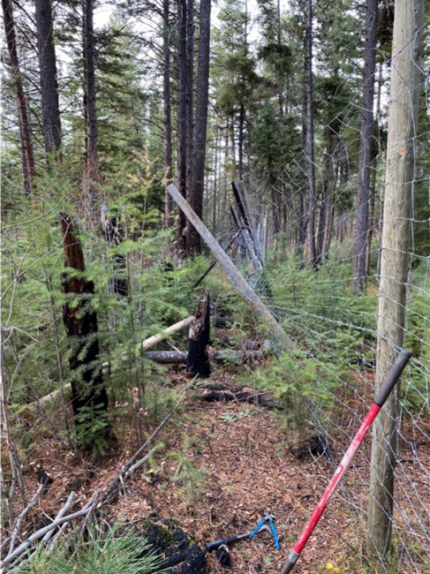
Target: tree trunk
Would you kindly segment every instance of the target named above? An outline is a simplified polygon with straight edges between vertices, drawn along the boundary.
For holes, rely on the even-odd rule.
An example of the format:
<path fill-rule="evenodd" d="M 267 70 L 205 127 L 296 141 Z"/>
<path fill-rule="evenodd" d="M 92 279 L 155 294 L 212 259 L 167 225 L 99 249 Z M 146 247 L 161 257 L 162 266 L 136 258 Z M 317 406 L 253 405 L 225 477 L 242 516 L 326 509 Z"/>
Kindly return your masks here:
<path fill-rule="evenodd" d="M 368 276 L 370 271 L 370 263 L 372 251 L 372 242 L 376 225 L 376 193 L 377 171 L 377 165 L 378 161 L 376 157 L 373 162 L 373 173 L 371 174 L 370 189 L 369 212 L 369 217 L 370 221 L 368 234 L 367 245 L 366 276 Z M 379 66 L 379 70 L 377 86 L 377 94 L 376 113 L 377 119 L 380 115 L 381 107 L 382 85 L 382 74 L 383 66 L 381 62 Z M 380 140 L 380 130 L 378 126 L 378 133 L 376 137 Z M 379 125 L 377 121 L 375 125 Z"/>
<path fill-rule="evenodd" d="M 187 29 L 186 25 L 187 17 L 187 4 L 186 0 L 180 0 L 178 5 L 179 13 L 179 26 L 180 30 L 179 47 L 179 94 L 178 117 L 178 172 L 177 176 L 178 184 L 178 188 L 183 197 L 186 198 L 187 184 L 187 95 Z M 183 212 L 180 211 L 178 223 L 178 256 L 184 256 L 186 249 L 187 220 Z"/>
<path fill-rule="evenodd" d="M 186 110 L 186 195 L 188 202 L 192 191 L 192 183 L 194 175 L 192 170 L 193 158 L 193 143 L 194 121 L 194 0 L 186 0 Z M 187 234 L 187 255 L 188 253 L 188 244 L 190 229 L 188 225 Z"/>
<path fill-rule="evenodd" d="M 109 292 L 122 296 L 128 296 L 128 280 L 126 274 L 127 263 L 125 254 L 115 253 L 112 258 L 113 262 L 114 277 L 108 278 L 108 288 Z M 108 215 L 108 207 L 104 204 L 101 210 L 101 225 L 104 237 L 109 246 L 114 248 L 119 246 L 124 239 L 124 231 L 118 216 Z"/>
<path fill-rule="evenodd" d="M 169 0 L 163 0 L 163 39 L 164 61 L 163 84 L 164 112 L 165 162 L 165 174 L 166 186 L 172 182 L 172 129 L 171 106 L 171 83 L 170 44 L 169 2 Z M 165 202 L 165 225 L 168 230 L 174 225 L 173 206 L 173 200 L 166 191 Z"/>
<path fill-rule="evenodd" d="M 272 219 L 273 227 L 273 235 L 276 236 L 281 230 L 281 214 L 279 202 L 279 193 L 276 187 L 276 178 L 271 171 L 269 174 L 269 182 L 271 194 Z"/>
<path fill-rule="evenodd" d="M 87 205 L 90 215 L 94 216 L 94 209 L 98 196 L 99 191 L 98 186 L 99 181 L 98 158 L 98 133 L 96 107 L 95 59 L 95 49 L 93 19 L 93 0 L 84 0 L 84 58 L 85 80 L 86 104 L 87 133 L 86 166 L 85 181 L 84 185 L 86 194 Z"/>
<path fill-rule="evenodd" d="M 4 19 L 5 33 L 11 68 L 11 75 L 15 88 L 17 103 L 20 138 L 23 176 L 23 184 L 24 194 L 27 195 L 31 193 L 32 185 L 36 172 L 31 137 L 30 125 L 26 100 L 24 92 L 18 57 L 16 42 L 15 26 L 13 16 L 13 4 L 12 0 L 2 0 L 2 6 Z"/>
<path fill-rule="evenodd" d="M 61 143 L 61 124 L 60 119 L 56 60 L 53 36 L 53 24 L 51 4 L 51 0 L 36 0 L 35 5 L 35 11 L 38 37 L 38 53 L 40 65 L 40 76 L 41 90 L 43 130 L 46 154 L 49 154 L 60 149 Z"/>
<path fill-rule="evenodd" d="M 330 243 L 332 217 L 332 213 L 334 180 L 333 149 L 333 135 L 331 130 L 328 130 L 324 167 L 325 172 L 324 177 L 322 203 L 320 214 L 318 237 L 318 264 L 320 264 L 323 258 L 327 257 Z"/>
<path fill-rule="evenodd" d="M 378 0 L 367 0 L 366 31 L 363 83 L 363 106 L 361 116 L 360 151 L 357 190 L 355 229 L 353 252 L 353 272 L 354 276 L 353 291 L 359 291 L 364 289 L 366 285 L 367 237 L 369 213 L 369 201 L 370 167 L 372 151 L 373 119 L 373 110 L 375 75 L 376 38 L 377 32 L 378 6 Z"/>
<path fill-rule="evenodd" d="M 210 38 L 211 0 L 201 0 L 200 9 L 200 29 L 199 46 L 197 92 L 196 113 L 196 119 L 194 129 L 194 138 L 192 168 L 193 177 L 189 199 L 189 203 L 197 215 L 202 219 L 203 211 L 204 179 L 205 165 L 205 154 L 206 142 L 209 89 Z M 200 235 L 190 223 L 187 246 L 187 252 L 189 256 L 193 255 L 201 252 L 201 244 Z"/>
<path fill-rule="evenodd" d="M 90 408 L 94 418 L 105 417 L 108 405 L 107 393 L 103 383 L 102 366 L 99 361 L 99 349 L 97 315 L 93 309 L 94 283 L 85 278 L 85 264 L 81 244 L 70 218 L 65 214 L 61 214 L 60 218 L 64 247 L 66 269 L 73 269 L 74 272 L 67 271 L 63 274 L 62 283 L 63 294 L 74 296 L 71 300 L 68 296 L 67 301 L 63 307 L 63 321 L 69 341 L 69 362 L 70 370 L 75 373 L 71 381 L 72 391 L 72 404 L 75 417 L 78 423 L 81 416 L 88 415 L 85 409 Z M 110 434 L 110 429 L 106 427 L 106 433 Z"/>
<path fill-rule="evenodd" d="M 412 230 L 413 181 L 415 160 L 414 140 L 416 133 L 420 84 L 420 66 L 422 39 L 424 0 L 397 0 L 395 4 L 394 28 L 392 52 L 390 108 L 388 122 L 387 163 L 386 168 L 380 287 L 379 292 L 376 391 L 381 387 L 404 339 L 406 299 L 406 288 L 408 280 L 409 247 Z M 369 510 L 368 525 L 368 549 L 379 560 L 391 547 L 391 531 L 393 516 L 393 493 L 397 443 L 397 421 L 398 406 L 397 395 L 390 396 L 376 420 L 372 442 Z"/>
<path fill-rule="evenodd" d="M 312 53 L 313 49 L 312 26 L 312 0 L 308 0 L 308 16 L 307 39 L 307 73 L 307 136 L 308 171 L 309 185 L 309 197 L 308 212 L 307 235 L 307 265 L 312 269 L 316 268 L 315 228 L 316 190 L 314 147 L 313 102 L 313 88 Z"/>

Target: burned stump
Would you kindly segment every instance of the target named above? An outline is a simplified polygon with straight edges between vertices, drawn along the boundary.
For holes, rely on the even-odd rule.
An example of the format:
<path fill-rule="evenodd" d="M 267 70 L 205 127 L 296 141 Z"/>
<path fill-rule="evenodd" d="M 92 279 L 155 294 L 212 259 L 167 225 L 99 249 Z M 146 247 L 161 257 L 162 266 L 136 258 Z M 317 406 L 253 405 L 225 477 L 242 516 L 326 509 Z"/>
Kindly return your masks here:
<path fill-rule="evenodd" d="M 164 557 L 163 566 L 169 574 L 202 574 L 207 571 L 207 564 L 204 550 L 192 541 L 188 535 L 172 521 L 161 519 L 156 522 L 146 522 L 141 530 L 142 534 L 148 541 L 152 550 Z"/>
<path fill-rule="evenodd" d="M 187 373 L 198 375 L 203 378 L 207 378 L 211 372 L 208 351 L 210 336 L 210 294 L 208 289 L 201 296 L 195 314 L 195 320 L 190 324 L 189 335 L 189 348 L 187 360 Z"/>

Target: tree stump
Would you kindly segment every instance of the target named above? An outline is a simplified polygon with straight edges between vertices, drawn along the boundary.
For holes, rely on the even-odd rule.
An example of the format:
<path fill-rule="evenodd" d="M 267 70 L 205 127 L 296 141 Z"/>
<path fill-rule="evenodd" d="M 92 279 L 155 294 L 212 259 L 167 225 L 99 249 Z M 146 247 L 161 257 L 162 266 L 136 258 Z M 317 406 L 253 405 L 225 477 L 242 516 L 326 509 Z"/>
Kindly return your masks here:
<path fill-rule="evenodd" d="M 208 352 L 208 348 L 210 336 L 210 292 L 207 290 L 200 295 L 200 299 L 195 314 L 195 320 L 190 324 L 189 335 L 189 348 L 187 360 L 187 373 L 198 375 L 203 378 L 208 378 L 211 372 Z"/>

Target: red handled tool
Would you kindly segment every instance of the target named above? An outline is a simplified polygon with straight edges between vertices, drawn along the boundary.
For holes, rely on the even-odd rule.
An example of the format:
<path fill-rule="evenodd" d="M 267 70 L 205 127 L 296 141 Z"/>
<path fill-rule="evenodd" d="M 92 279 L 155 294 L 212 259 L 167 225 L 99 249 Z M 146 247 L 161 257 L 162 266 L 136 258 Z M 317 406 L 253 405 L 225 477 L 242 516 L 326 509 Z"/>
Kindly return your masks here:
<path fill-rule="evenodd" d="M 303 531 L 288 559 L 282 567 L 281 574 L 287 574 L 291 572 L 300 557 L 301 553 L 334 493 L 343 475 L 350 464 L 356 452 L 362 443 L 368 430 L 390 394 L 401 375 L 412 354 L 411 352 L 405 349 L 401 351 L 393 365 L 383 385 L 380 389 L 371 407 L 337 469 L 319 502 L 307 525 Z"/>

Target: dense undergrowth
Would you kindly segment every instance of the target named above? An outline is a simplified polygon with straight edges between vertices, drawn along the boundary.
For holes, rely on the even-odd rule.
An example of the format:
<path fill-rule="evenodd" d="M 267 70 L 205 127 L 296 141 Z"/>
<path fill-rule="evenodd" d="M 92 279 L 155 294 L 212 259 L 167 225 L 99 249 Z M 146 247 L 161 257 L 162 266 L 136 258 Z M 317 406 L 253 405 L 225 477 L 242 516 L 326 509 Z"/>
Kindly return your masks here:
<path fill-rule="evenodd" d="M 191 287 L 211 262 L 208 255 L 173 263 L 172 269 L 165 266 L 168 245 L 172 238 L 158 230 L 157 215 L 151 211 L 142 217 L 132 206 L 121 205 L 122 221 L 127 235 L 119 246 L 109 247 L 98 232 L 79 227 L 86 260 L 86 277 L 95 283 L 95 293 L 89 304 L 97 313 L 99 325 L 100 359 L 99 370 L 105 363 L 104 378 L 113 405 L 132 404 L 136 432 L 142 436 L 142 417 L 161 417 L 174 399 L 173 393 L 163 387 L 163 367 L 148 363 L 137 349 L 139 342 L 193 313 L 198 295 L 203 287 L 210 287 L 212 299 L 232 318 L 237 340 L 257 334 L 270 339 L 261 320 L 229 283 L 218 265 L 196 290 Z M 350 246 L 346 243 L 333 246 L 331 255 L 316 272 L 303 268 L 294 254 L 268 256 L 264 282 L 257 283 L 257 290 L 294 342 L 294 349 L 290 354 L 281 353 L 272 339 L 272 351 L 280 359 L 267 361 L 245 378 L 257 387 L 274 390 L 278 398 L 296 406 L 296 414 L 304 410 L 309 400 L 329 410 L 337 393 L 346 384 L 353 386 L 353 373 L 362 369 L 374 369 L 377 319 L 377 250 L 372 252 L 370 280 L 366 292 L 356 295 L 351 293 L 351 269 L 348 255 Z M 15 218 L 6 218 L 3 233 L 2 314 L 8 407 L 19 432 L 20 416 L 26 405 L 70 382 L 71 375 L 68 366 L 69 343 L 61 320 L 64 302 L 76 303 L 61 291 L 64 260 L 58 217 L 59 210 L 70 211 L 70 205 L 55 205 L 47 198 L 43 203 L 40 198 L 21 200 L 22 206 L 14 206 Z M 428 270 L 423 262 L 413 270 L 410 278 L 405 341 L 417 360 L 411 368 L 410 381 L 401 398 L 408 410 L 420 409 L 425 403 L 428 390 L 430 362 L 428 341 L 430 337 L 427 315 L 428 293 Z M 83 436 L 101 452 L 105 445 L 97 440 L 100 430 L 90 417 L 81 421 L 81 429 L 66 419 L 64 431 L 71 442 Z M 122 297 L 109 292 L 111 278 L 119 275 L 128 280 L 128 297 Z M 115 255 L 123 255 L 127 264 L 123 270 L 114 269 Z M 175 344 L 186 350 L 186 333 L 175 338 Z M 239 259 L 235 263 L 249 276 L 248 264 Z"/>

